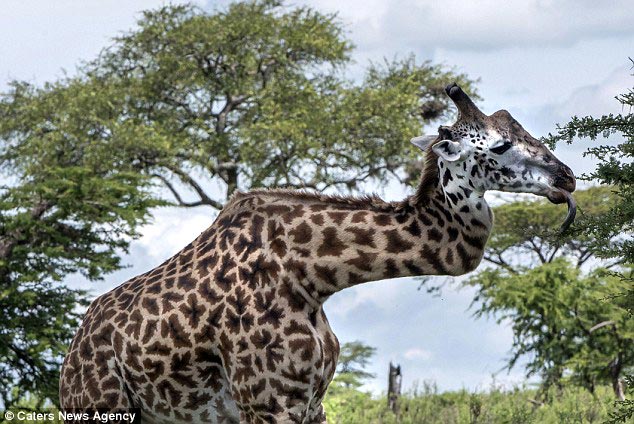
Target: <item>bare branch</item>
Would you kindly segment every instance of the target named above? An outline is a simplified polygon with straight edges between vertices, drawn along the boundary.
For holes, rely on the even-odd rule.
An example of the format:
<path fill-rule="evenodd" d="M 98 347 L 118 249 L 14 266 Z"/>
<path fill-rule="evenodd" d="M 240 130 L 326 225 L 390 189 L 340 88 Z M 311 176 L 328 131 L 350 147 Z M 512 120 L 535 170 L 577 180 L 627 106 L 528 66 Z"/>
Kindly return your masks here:
<path fill-rule="evenodd" d="M 589 329 L 590 334 L 591 333 L 603 327 L 608 326 L 615 326 L 615 322 L 611 320 L 607 321 L 605 321 L 598 324 L 597 324 Z"/>
<path fill-rule="evenodd" d="M 233 96 L 227 93 L 226 98 L 227 99 L 225 104 L 221 110 L 216 116 L 216 124 L 215 129 L 217 134 L 219 135 L 224 133 L 226 128 L 227 122 L 227 117 L 229 113 L 246 100 L 249 97 L 245 95 L 241 95 Z"/>
<path fill-rule="evenodd" d="M 490 255 L 484 255 L 483 259 L 484 259 L 489 262 L 499 266 L 505 269 L 513 274 L 517 274 L 517 272 L 509 263 L 505 261 L 501 254 L 502 253 L 498 253 L 496 258 Z"/>
<path fill-rule="evenodd" d="M 589 259 L 593 256 L 593 252 L 588 249 L 584 252 L 582 253 L 577 262 L 577 266 L 580 267 Z"/>
<path fill-rule="evenodd" d="M 531 250 L 535 252 L 538 256 L 540 260 L 543 264 L 548 262 L 546 258 L 543 254 L 540 247 L 535 243 L 534 239 L 530 238 L 528 241 L 532 247 Z"/>
<path fill-rule="evenodd" d="M 0 239 L 0 258 L 7 258 L 13 249 L 19 243 L 19 239 L 22 237 L 22 233 L 19 229 L 14 231 L 10 232 Z M 41 200 L 32 207 L 29 213 L 32 218 L 39 221 L 42 217 L 52 206 L 50 202 L 45 200 Z"/>
<path fill-rule="evenodd" d="M 156 173 L 151 175 L 161 180 L 164 185 L 165 185 L 175 198 L 179 206 L 188 207 L 193 207 L 207 205 L 219 210 L 223 208 L 223 204 L 208 197 L 200 185 L 189 176 L 181 171 L 177 172 L 170 169 L 173 172 L 183 181 L 189 185 L 199 196 L 200 200 L 192 202 L 185 202 L 182 197 L 171 182 L 164 176 Z"/>
<path fill-rule="evenodd" d="M 558 252 L 561 247 L 559 245 L 555 247 L 551 253 L 548 258 L 548 263 L 551 263 L 555 258 L 556 253 Z"/>

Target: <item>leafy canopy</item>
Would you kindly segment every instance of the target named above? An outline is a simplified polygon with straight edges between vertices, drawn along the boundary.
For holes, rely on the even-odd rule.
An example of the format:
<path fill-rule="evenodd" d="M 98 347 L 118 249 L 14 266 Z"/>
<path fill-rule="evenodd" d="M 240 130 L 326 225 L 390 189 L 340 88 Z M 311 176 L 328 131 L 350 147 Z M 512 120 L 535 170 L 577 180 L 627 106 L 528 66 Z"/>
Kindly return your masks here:
<path fill-rule="evenodd" d="M 117 107 L 117 119 L 142 127 L 146 142 L 134 152 L 140 171 L 161 181 L 179 205 L 186 206 L 208 205 L 218 209 L 234 190 L 265 186 L 307 187 L 322 190 L 332 187 L 354 189 L 369 178 L 382 183 L 395 175 L 409 159 L 408 139 L 420 133 L 423 125 L 447 113 L 449 104 L 441 89 L 445 83 L 456 80 L 473 93 L 472 82 L 462 75 L 428 63 L 419 64 L 413 57 L 369 66 L 361 82 L 355 84 L 343 77 L 352 49 L 336 16 L 323 14 L 307 7 L 290 8 L 277 1 L 250 1 L 231 4 L 225 11 L 209 13 L 192 6 L 169 6 L 145 13 L 134 30 L 123 36 L 85 69 L 86 75 L 125 93 L 125 102 Z"/>
<path fill-rule="evenodd" d="M 6 408 L 28 392 L 40 394 L 42 399 L 57 400 L 59 368 L 62 357 L 78 324 L 81 307 L 86 305 L 86 291 L 68 289 L 58 283 L 70 274 L 79 273 L 92 280 L 120 267 L 120 252 L 126 250 L 139 224 L 145 222 L 150 208 L 159 204 L 152 196 L 150 181 L 131 167 L 125 157 L 125 152 L 114 148 L 124 138 L 132 136 L 125 127 L 120 127 L 111 120 L 113 105 L 95 94 L 94 87 L 81 83 L 50 84 L 39 90 L 27 84 L 14 83 L 9 92 L 0 97 L 0 163 L 1 167 L 0 206 L 0 397 Z M 107 146 L 103 138 L 106 133 L 111 144 Z"/>
<path fill-rule="evenodd" d="M 367 345 L 359 341 L 354 341 L 345 343 L 341 347 L 338 362 L 337 373 L 331 385 L 331 391 L 341 389 L 357 389 L 362 385 L 364 380 L 375 376 L 366 370 L 371 358 L 376 353 L 376 348 Z"/>

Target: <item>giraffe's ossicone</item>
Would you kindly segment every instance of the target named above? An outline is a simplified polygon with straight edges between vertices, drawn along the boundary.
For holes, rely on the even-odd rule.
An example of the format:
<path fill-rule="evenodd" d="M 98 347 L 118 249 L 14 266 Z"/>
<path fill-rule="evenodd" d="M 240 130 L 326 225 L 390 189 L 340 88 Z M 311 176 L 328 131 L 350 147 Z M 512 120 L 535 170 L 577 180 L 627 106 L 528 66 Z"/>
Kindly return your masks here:
<path fill-rule="evenodd" d="M 479 263 L 493 223 L 492 212 L 482 196 L 488 190 L 534 193 L 573 207 L 574 174 L 504 110 L 488 116 L 482 113 L 459 87 L 452 85 L 445 89 L 459 110 L 459 118 L 452 127 L 440 127 L 438 136 L 414 138 L 413 142 L 425 151 L 425 165 L 419 187 L 413 195 L 400 202 L 385 202 L 375 197 L 351 198 L 282 190 L 264 190 L 235 194 L 210 227 L 168 261 L 93 300 L 75 337 L 63 365 L 60 392 L 61 405 L 64 410 L 140 408 L 144 423 L 322 423 L 327 421 L 321 403 L 336 366 L 339 346 L 321 306 L 332 294 L 352 285 L 385 278 L 421 275 L 459 275 L 473 270 Z"/>

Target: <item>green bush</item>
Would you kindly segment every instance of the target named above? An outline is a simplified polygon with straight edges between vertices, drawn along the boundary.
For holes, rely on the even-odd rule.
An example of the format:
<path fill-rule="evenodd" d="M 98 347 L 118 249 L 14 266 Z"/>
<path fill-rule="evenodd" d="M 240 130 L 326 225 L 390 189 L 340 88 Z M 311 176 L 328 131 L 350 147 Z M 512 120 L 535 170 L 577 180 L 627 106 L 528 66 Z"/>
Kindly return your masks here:
<path fill-rule="evenodd" d="M 392 423 L 409 424 L 528 424 L 602 423 L 606 421 L 613 405 L 614 396 L 610 387 L 598 387 L 594 395 L 582 388 L 566 387 L 561 392 L 552 394 L 552 402 L 542 404 L 536 401 L 537 390 L 516 388 L 510 391 L 496 389 L 483 393 L 473 393 L 465 390 L 454 392 L 438 393 L 432 386 L 426 385 L 421 393 L 415 390 L 405 394 L 400 398 L 398 415 L 387 408 L 387 398 L 383 395 L 378 397 L 352 389 L 329 392 L 324 402 L 329 424 L 336 424 L 388 424 Z"/>

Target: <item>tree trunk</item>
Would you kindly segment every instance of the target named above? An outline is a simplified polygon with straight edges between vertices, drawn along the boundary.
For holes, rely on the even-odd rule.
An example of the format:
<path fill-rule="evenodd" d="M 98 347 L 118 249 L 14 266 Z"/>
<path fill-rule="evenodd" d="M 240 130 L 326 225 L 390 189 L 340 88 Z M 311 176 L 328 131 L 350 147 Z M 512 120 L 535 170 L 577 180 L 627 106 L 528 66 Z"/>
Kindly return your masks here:
<path fill-rule="evenodd" d="M 396 414 L 398 414 L 398 398 L 401 392 L 401 387 L 402 377 L 400 365 L 395 366 L 390 362 L 389 366 L 388 389 L 387 400 L 388 398 L 388 408 L 392 410 Z"/>
<path fill-rule="evenodd" d="M 623 380 L 620 378 L 621 374 L 622 368 L 620 357 L 616 357 L 609 365 L 610 373 L 611 377 L 613 390 L 617 399 L 621 401 L 625 400 L 625 393 Z"/>
<path fill-rule="evenodd" d="M 227 186 L 227 199 L 229 199 L 234 192 L 238 189 L 238 166 L 233 166 L 235 167 L 228 168 L 226 172 L 227 180 L 226 178 Z"/>
<path fill-rule="evenodd" d="M 613 387 L 615 394 L 618 400 L 623 401 L 627 398 L 625 398 L 624 387 L 624 383 L 622 379 L 618 378 L 616 378 L 613 382 Z"/>

